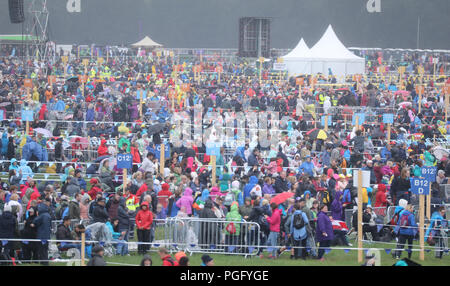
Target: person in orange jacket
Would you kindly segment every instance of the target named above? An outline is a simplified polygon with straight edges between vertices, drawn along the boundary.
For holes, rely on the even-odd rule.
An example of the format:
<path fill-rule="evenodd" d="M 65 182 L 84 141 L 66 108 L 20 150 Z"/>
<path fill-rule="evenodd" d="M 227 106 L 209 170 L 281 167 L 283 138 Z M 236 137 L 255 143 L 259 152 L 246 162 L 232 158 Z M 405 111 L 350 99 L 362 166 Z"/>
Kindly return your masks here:
<path fill-rule="evenodd" d="M 139 211 L 136 216 L 135 221 L 136 221 L 138 242 L 150 243 L 150 230 L 153 220 L 153 213 L 149 210 L 149 206 L 148 202 L 144 201 L 141 206 Z M 149 249 L 150 248 L 148 244 L 138 244 L 138 254 L 146 254 Z"/>

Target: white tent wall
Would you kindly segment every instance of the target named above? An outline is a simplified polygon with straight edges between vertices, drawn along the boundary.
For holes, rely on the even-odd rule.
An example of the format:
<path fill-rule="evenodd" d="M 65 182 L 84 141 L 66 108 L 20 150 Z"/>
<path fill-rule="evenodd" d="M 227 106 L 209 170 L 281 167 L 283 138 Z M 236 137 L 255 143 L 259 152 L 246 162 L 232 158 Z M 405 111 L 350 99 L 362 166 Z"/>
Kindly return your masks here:
<path fill-rule="evenodd" d="M 330 25 L 321 38 L 310 50 L 302 38 L 298 45 L 290 53 L 283 57 L 290 75 L 303 74 L 315 74 L 320 73 L 328 76 L 330 68 L 333 75 L 341 76 L 365 73 L 365 59 L 357 56 L 347 49 L 338 38 Z"/>
<path fill-rule="evenodd" d="M 285 65 L 286 63 L 287 70 L 290 75 L 297 74 L 310 74 L 312 69 L 312 63 L 310 60 L 306 59 L 297 59 L 299 60 L 292 59 L 288 59 L 290 60 L 285 60 Z"/>

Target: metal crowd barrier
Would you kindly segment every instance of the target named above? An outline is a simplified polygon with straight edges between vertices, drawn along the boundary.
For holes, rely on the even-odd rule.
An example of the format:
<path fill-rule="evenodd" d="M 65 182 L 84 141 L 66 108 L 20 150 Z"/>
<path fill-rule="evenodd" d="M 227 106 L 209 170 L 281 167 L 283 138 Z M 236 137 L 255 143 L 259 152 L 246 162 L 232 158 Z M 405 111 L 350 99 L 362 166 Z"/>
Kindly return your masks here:
<path fill-rule="evenodd" d="M 164 239 L 163 242 L 169 245 L 169 249 L 182 250 L 191 253 L 207 253 L 241 255 L 251 256 L 256 255 L 258 250 L 261 246 L 261 231 L 259 225 L 253 222 L 239 221 L 229 221 L 218 219 L 184 218 L 175 218 L 167 218 L 165 225 Z"/>

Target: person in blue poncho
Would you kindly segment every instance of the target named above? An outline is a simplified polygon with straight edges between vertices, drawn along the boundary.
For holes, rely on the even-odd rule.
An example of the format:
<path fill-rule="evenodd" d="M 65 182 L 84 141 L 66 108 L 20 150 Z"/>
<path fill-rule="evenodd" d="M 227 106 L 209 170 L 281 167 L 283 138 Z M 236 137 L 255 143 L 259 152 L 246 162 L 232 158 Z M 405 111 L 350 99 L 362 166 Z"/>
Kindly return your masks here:
<path fill-rule="evenodd" d="M 314 176 L 314 165 L 311 161 L 311 157 L 310 156 L 306 156 L 305 161 L 299 166 L 298 171 L 299 174 L 306 174 L 310 176 Z"/>
<path fill-rule="evenodd" d="M 417 226 L 413 212 L 413 206 L 408 204 L 405 209 L 400 215 L 395 227 L 394 231 L 399 234 L 397 249 L 398 249 L 395 255 L 396 259 L 400 259 L 402 251 L 405 245 L 406 241 L 408 241 L 408 258 L 410 259 L 412 254 L 412 250 L 414 237 L 417 231 Z"/>
<path fill-rule="evenodd" d="M 22 178 L 21 183 L 23 184 L 25 180 L 29 177 L 33 177 L 33 172 L 31 168 L 27 165 L 27 161 L 24 159 L 23 158 L 20 162 L 19 172 L 21 172 L 22 176 Z"/>
<path fill-rule="evenodd" d="M 447 234 L 445 233 L 445 229 L 448 229 L 448 221 L 443 218 L 446 214 L 446 206 L 440 206 L 437 211 L 433 213 L 431 217 L 430 224 L 425 234 L 425 242 L 434 242 L 436 249 L 435 253 L 435 257 L 442 259 L 445 247 L 445 242 Z"/>
<path fill-rule="evenodd" d="M 243 192 L 244 192 L 244 199 L 248 197 L 250 197 L 250 192 L 255 186 L 258 182 L 258 178 L 255 176 L 251 176 L 249 180 L 249 183 L 245 185 Z"/>

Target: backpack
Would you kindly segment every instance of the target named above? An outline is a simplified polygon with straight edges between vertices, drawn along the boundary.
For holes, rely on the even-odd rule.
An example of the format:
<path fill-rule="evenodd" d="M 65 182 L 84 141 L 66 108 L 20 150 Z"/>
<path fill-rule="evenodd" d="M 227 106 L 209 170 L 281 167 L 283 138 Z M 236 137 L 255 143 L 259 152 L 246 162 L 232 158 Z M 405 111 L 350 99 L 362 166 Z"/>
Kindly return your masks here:
<path fill-rule="evenodd" d="M 344 192 L 343 197 L 343 201 L 341 202 L 346 203 L 351 203 L 352 201 L 351 194 L 351 190 L 349 189 L 345 189 Z"/>
<path fill-rule="evenodd" d="M 402 214 L 400 218 L 400 221 L 399 226 L 402 227 L 408 227 L 410 225 L 409 222 L 409 214 Z"/>
<path fill-rule="evenodd" d="M 177 262 L 172 258 L 170 257 L 165 260 L 172 264 L 171 266 L 179 266 L 178 263 L 179 262 Z"/>
<path fill-rule="evenodd" d="M 55 215 L 57 220 L 60 220 L 64 218 L 64 214 L 67 214 L 68 216 L 68 205 L 64 205 L 66 204 L 59 206 L 56 210 Z"/>
<path fill-rule="evenodd" d="M 259 216 L 258 220 L 257 222 L 260 227 L 261 231 L 263 232 L 267 232 L 269 229 L 269 225 L 266 218 L 263 216 Z"/>
<path fill-rule="evenodd" d="M 323 191 L 322 202 L 325 204 L 329 204 L 331 202 L 330 195 L 328 190 L 324 190 L 326 191 Z"/>
<path fill-rule="evenodd" d="M 230 232 L 228 233 L 231 234 L 235 234 L 236 232 L 236 227 L 234 223 L 232 222 L 230 222 L 226 227 L 226 231 Z"/>
<path fill-rule="evenodd" d="M 226 206 L 231 206 L 232 203 L 236 200 L 235 195 L 234 193 L 230 192 L 228 192 L 225 197 L 224 199 L 224 203 L 222 203 Z"/>
<path fill-rule="evenodd" d="M 298 230 L 304 227 L 305 225 L 303 217 L 303 213 L 298 214 L 294 215 L 293 222 L 293 224 L 294 228 Z"/>

